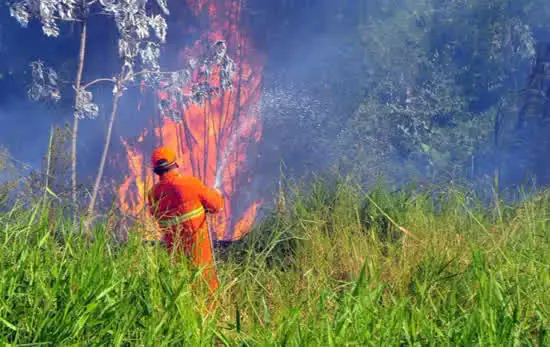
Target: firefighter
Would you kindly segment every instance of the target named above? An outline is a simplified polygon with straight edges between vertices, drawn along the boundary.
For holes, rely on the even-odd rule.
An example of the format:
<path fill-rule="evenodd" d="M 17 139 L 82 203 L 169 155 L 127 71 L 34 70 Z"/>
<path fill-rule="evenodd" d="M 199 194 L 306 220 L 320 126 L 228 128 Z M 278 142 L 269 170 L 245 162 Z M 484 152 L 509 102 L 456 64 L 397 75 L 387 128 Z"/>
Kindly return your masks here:
<path fill-rule="evenodd" d="M 168 147 L 159 147 L 152 153 L 152 164 L 155 172 L 159 177 L 159 182 L 154 185 L 148 196 L 148 201 L 150 212 L 159 223 L 163 236 L 163 241 L 170 252 L 183 253 L 190 259 L 194 265 L 202 269 L 204 277 L 212 292 L 218 289 L 218 281 L 214 265 L 214 260 L 207 222 L 206 213 L 217 213 L 223 210 L 223 197 L 217 190 L 207 187 L 196 177 L 182 175 L 178 171 L 179 166 L 176 162 L 176 154 Z"/>

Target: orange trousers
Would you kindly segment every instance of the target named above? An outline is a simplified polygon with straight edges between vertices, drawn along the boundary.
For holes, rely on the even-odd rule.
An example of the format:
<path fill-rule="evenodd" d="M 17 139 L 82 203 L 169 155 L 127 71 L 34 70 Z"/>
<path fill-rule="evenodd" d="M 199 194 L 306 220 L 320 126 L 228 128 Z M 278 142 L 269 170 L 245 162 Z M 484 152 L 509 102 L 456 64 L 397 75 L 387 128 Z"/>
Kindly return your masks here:
<path fill-rule="evenodd" d="M 175 226 L 170 233 L 166 234 L 165 241 L 169 252 L 174 252 L 179 255 L 183 252 L 191 261 L 196 268 L 202 272 L 202 277 L 206 282 L 212 294 L 218 289 L 219 285 L 214 262 L 214 257 L 207 222 L 205 221 L 202 226 L 192 232 L 183 231 L 181 227 Z"/>

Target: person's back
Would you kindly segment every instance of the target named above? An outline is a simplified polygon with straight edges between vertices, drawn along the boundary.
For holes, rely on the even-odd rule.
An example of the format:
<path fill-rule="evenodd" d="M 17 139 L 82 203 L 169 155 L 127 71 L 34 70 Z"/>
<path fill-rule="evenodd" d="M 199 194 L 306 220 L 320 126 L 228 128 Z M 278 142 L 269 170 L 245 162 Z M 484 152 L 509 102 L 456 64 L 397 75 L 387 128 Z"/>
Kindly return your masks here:
<path fill-rule="evenodd" d="M 213 213 L 219 212 L 223 207 L 223 196 L 215 190 L 207 187 L 197 178 L 190 176 L 184 176 L 176 172 L 175 155 L 165 148 L 161 148 L 153 153 L 153 162 L 155 166 L 155 171 L 159 176 L 159 182 L 152 188 L 148 197 L 151 214 L 159 221 L 163 234 L 163 238 L 169 251 L 184 251 L 185 255 L 192 258 L 193 262 L 200 267 L 207 266 L 205 270 L 209 284 L 213 290 L 218 286 L 217 279 L 213 267 L 213 257 L 206 216 L 206 212 Z"/>
<path fill-rule="evenodd" d="M 206 216 L 205 212 L 214 213 L 219 212 L 223 206 L 223 200 L 220 194 L 215 191 L 204 186 L 201 181 L 194 177 L 181 175 L 175 171 L 171 171 L 162 175 L 159 182 L 153 187 L 152 192 L 151 201 L 157 202 L 156 206 L 152 206 L 152 213 L 162 226 L 171 226 L 170 224 L 175 223 L 183 227 L 182 232 L 188 233 L 198 229 L 206 223 Z"/>

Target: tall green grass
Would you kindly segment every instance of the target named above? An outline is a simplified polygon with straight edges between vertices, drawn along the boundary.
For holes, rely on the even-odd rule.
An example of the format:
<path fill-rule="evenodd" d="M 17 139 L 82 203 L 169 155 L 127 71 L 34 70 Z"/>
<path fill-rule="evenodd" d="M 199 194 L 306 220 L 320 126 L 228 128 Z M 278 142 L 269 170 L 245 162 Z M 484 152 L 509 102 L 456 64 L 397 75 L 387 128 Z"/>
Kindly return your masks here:
<path fill-rule="evenodd" d="M 255 346 L 420 345 L 550 345 L 550 193 L 540 193 L 515 206 L 496 204 L 487 210 L 468 193 L 454 187 L 414 193 L 410 189 L 393 194 L 382 188 L 372 189 L 368 195 L 346 181 L 330 185 L 319 180 L 303 192 L 297 188 L 281 198 L 278 206 L 239 243 L 230 246 L 217 260 L 221 284 L 214 309 L 210 310 L 208 298 L 192 284 L 201 278 L 182 261 L 170 258 L 162 248 L 142 245 L 139 228 L 135 228 L 126 244 L 115 244 L 110 236 L 113 231 L 105 224 L 96 226 L 94 241 L 88 241 L 72 231 L 72 221 L 59 216 L 53 221 L 47 205 L 41 204 L 32 209 L 15 208 L 0 218 L 0 343 L 16 345 L 150 345 L 161 346 L 242 345 Z"/>

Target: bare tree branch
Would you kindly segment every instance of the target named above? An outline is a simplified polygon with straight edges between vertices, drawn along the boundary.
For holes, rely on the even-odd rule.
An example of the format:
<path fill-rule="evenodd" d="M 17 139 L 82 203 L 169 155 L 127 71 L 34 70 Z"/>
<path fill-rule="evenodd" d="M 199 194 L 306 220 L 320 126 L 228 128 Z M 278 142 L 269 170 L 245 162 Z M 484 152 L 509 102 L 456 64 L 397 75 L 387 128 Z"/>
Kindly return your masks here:
<path fill-rule="evenodd" d="M 62 18 L 58 16 L 52 16 L 53 19 L 61 21 L 72 22 L 84 22 L 84 20 L 76 18 Z"/>
<path fill-rule="evenodd" d="M 98 78 L 88 83 L 83 86 L 82 85 L 82 89 L 87 89 L 87 88 L 92 86 L 98 83 L 103 82 L 107 82 L 116 83 L 116 80 L 113 78 Z"/>

